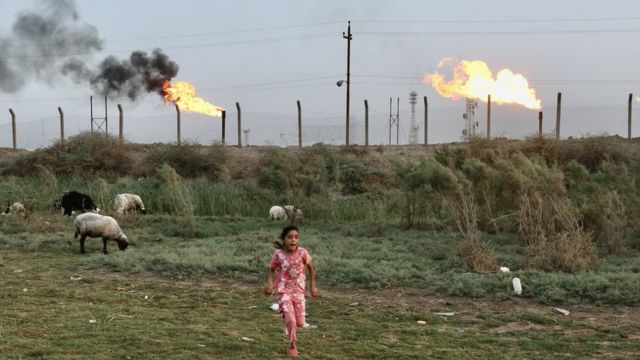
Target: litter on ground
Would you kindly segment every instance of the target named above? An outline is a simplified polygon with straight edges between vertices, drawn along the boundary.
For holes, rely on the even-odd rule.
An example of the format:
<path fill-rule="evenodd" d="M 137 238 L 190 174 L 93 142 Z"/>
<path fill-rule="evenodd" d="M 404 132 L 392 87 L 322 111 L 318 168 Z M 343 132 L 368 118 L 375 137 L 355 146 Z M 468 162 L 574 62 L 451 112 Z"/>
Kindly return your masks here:
<path fill-rule="evenodd" d="M 560 308 L 554 307 L 553 310 L 555 312 L 561 314 L 565 316 L 569 315 L 571 313 L 568 310 Z"/>
<path fill-rule="evenodd" d="M 435 312 L 437 313 L 433 313 L 433 315 L 449 317 L 453 316 L 457 313 L 453 312 Z"/>

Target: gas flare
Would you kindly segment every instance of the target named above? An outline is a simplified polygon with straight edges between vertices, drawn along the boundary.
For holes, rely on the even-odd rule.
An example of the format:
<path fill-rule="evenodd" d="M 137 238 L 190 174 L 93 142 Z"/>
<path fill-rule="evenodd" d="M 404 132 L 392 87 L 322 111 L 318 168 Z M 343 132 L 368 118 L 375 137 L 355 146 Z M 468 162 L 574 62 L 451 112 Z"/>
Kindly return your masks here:
<path fill-rule="evenodd" d="M 195 112 L 213 116 L 221 117 L 223 109 L 222 107 L 216 106 L 199 97 L 195 97 L 196 90 L 193 85 L 185 81 L 178 81 L 173 84 L 168 81 L 164 81 L 162 88 L 162 92 L 165 103 L 171 102 L 177 104 L 181 111 Z"/>
<path fill-rule="evenodd" d="M 425 75 L 423 83 L 431 83 L 438 93 L 445 97 L 454 99 L 467 98 L 476 99 L 487 102 L 487 95 L 491 95 L 491 101 L 500 104 L 518 104 L 530 109 L 541 110 L 541 100 L 536 97 L 536 91 L 529 87 L 528 81 L 522 74 L 515 74 L 510 70 L 505 68 L 499 71 L 494 79 L 491 71 L 485 62 L 477 60 L 473 61 L 463 60 L 456 63 L 453 58 L 444 58 L 438 64 L 438 68 L 447 66 L 452 67 L 453 79 L 447 82 L 444 76 L 437 72 Z"/>

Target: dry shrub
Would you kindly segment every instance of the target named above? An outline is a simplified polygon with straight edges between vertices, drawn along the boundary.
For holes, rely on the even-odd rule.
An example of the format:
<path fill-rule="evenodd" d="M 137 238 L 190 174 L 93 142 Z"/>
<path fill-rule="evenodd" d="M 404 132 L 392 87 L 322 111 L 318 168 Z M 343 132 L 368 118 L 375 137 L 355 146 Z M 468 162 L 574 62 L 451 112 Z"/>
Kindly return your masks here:
<path fill-rule="evenodd" d="M 479 273 L 491 273 L 495 272 L 498 266 L 494 251 L 489 246 L 478 241 L 474 242 L 464 240 L 458 249 L 456 255 L 471 271 Z"/>
<path fill-rule="evenodd" d="M 598 218 L 599 222 L 596 233 L 594 234 L 595 238 L 599 243 L 604 245 L 609 253 L 617 255 L 627 255 L 627 251 L 624 244 L 624 239 L 626 235 L 626 221 L 625 214 L 626 210 L 623 201 L 617 192 L 605 192 L 603 199 L 603 205 L 599 210 L 600 217 Z"/>
<path fill-rule="evenodd" d="M 567 231 L 553 234 L 547 238 L 543 237 L 533 243 L 529 250 L 533 257 L 532 265 L 543 270 L 571 272 L 575 272 L 591 269 L 598 265 L 598 260 L 595 248 L 590 234 L 584 232 L 579 229 L 576 231 Z"/>
<path fill-rule="evenodd" d="M 584 231 L 578 220 L 576 209 L 567 197 L 555 197 L 534 192 L 526 192 L 522 198 L 522 205 L 519 220 L 520 235 L 525 239 L 531 259 L 531 263 L 534 267 L 545 270 L 557 270 L 567 272 L 575 272 L 594 268 L 598 263 L 597 252 L 594 245 L 592 234 Z"/>
<path fill-rule="evenodd" d="M 464 239 L 457 252 L 458 257 L 471 271 L 478 272 L 494 272 L 497 268 L 497 261 L 493 250 L 486 244 L 480 242 L 478 236 L 477 217 L 476 206 L 473 199 L 473 195 L 464 193 L 466 192 L 460 187 L 454 191 L 443 195 L 442 199 L 445 205 L 452 213 L 457 226 Z"/>

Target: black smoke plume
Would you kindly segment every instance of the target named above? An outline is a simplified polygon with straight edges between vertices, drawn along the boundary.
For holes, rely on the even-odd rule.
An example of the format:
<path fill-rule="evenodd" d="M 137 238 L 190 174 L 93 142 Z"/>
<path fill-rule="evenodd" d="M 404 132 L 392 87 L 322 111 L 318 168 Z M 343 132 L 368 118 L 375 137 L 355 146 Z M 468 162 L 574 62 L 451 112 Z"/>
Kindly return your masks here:
<path fill-rule="evenodd" d="M 105 57 L 96 68 L 88 63 L 93 54 L 102 50 L 103 42 L 94 26 L 80 23 L 74 0 L 40 0 L 39 11 L 24 11 L 18 15 L 12 27 L 10 36 L 0 36 L 0 92 L 14 93 L 20 90 L 32 79 L 45 82 L 51 85 L 62 75 L 77 83 L 88 83 L 99 95 L 116 96 L 125 96 L 134 99 L 144 92 L 161 92 L 162 82 L 171 80 L 178 72 L 178 65 L 169 59 L 160 49 L 156 49 L 149 55 L 143 51 L 134 51 L 127 60 L 119 60 L 112 56 Z"/>
<path fill-rule="evenodd" d="M 172 61 L 159 49 L 155 49 L 149 57 L 146 52 L 140 51 L 136 51 L 131 54 L 129 59 L 120 61 L 112 56 L 106 58 L 100 63 L 98 71 L 91 79 L 91 85 L 102 94 L 109 95 L 125 95 L 134 100 L 143 90 L 146 92 L 156 92 L 162 95 L 162 86 L 165 81 L 169 81 L 178 73 L 178 65 Z"/>

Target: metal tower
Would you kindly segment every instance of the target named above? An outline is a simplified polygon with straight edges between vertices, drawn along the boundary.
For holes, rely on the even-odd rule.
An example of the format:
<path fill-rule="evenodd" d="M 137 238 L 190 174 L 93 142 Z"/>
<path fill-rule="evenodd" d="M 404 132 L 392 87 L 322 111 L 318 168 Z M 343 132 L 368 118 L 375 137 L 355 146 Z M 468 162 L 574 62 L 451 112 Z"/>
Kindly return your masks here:
<path fill-rule="evenodd" d="M 95 132 L 94 131 L 94 124 L 96 128 L 97 127 L 96 131 L 103 130 L 108 135 L 108 119 L 107 100 L 107 96 L 104 97 L 105 113 L 104 117 L 94 117 L 93 108 L 93 96 L 90 96 L 90 104 L 91 124 L 91 133 Z"/>
<path fill-rule="evenodd" d="M 389 145 L 391 145 L 391 141 L 392 129 L 395 125 L 396 131 L 396 144 L 400 143 L 399 142 L 399 98 L 397 98 L 397 111 L 395 117 L 392 113 L 392 98 L 390 98 L 390 103 L 389 124 Z"/>
<path fill-rule="evenodd" d="M 409 138 L 409 144 L 418 144 L 418 134 L 419 126 L 416 121 L 415 106 L 417 102 L 417 92 L 412 90 L 409 94 L 409 101 L 411 105 L 411 118 Z"/>
<path fill-rule="evenodd" d="M 468 140 L 471 137 L 475 136 L 477 127 L 478 127 L 479 123 L 475 121 L 475 110 L 478 105 L 477 101 L 466 97 L 466 105 L 465 112 L 463 115 L 463 119 L 465 119 L 465 127 L 462 131 L 463 137 Z"/>

